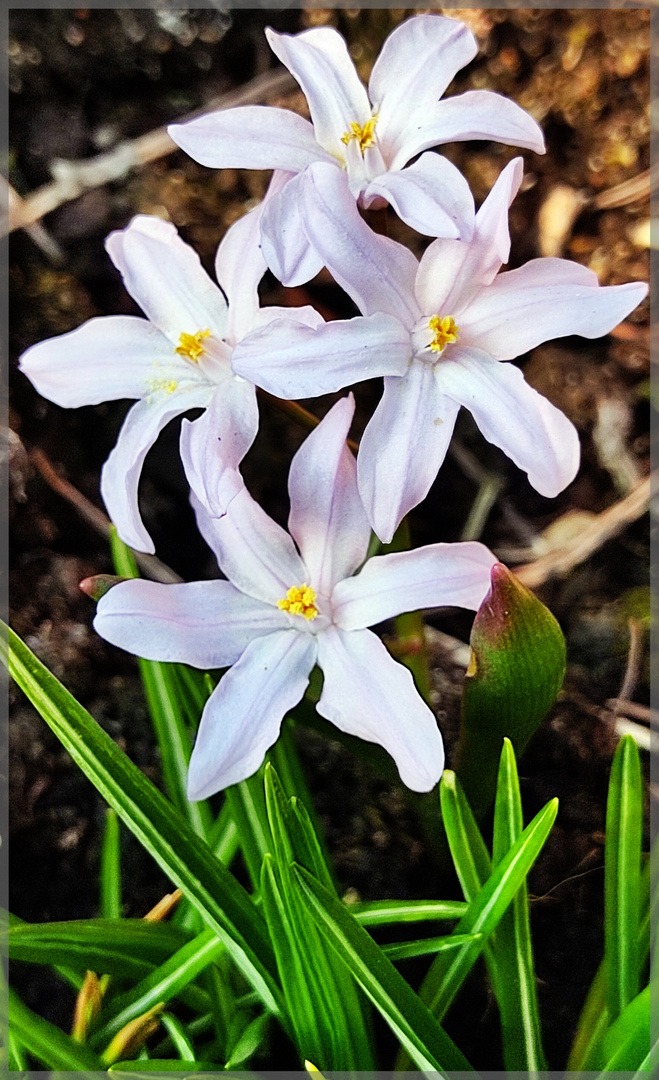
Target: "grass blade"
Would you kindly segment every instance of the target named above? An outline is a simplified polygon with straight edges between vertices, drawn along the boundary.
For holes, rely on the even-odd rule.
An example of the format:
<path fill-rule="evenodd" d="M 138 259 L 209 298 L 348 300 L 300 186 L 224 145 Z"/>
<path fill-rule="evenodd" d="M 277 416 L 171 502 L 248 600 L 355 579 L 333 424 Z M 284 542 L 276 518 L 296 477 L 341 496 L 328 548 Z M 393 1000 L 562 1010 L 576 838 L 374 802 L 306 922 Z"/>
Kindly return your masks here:
<path fill-rule="evenodd" d="M 265 1006 L 287 1024 L 281 993 L 274 976 L 274 958 L 264 921 L 245 891 L 175 809 L 115 744 L 86 711 L 30 651 L 12 630 L 8 628 L 8 665 L 10 672 L 87 777 L 170 878 L 197 908 L 205 922 L 213 928 L 250 984 L 259 994 Z"/>
<path fill-rule="evenodd" d="M 504 1062 L 506 1070 L 533 1075 L 547 1068 L 542 1043 L 542 1032 L 536 990 L 536 984 L 531 937 L 527 884 L 524 880 L 499 925 L 491 943 L 492 958 L 496 966 L 495 988 L 501 1019 Z M 511 742 L 506 738 L 502 749 L 495 801 L 493 840 L 493 862 L 495 866 L 501 861 L 523 831 L 522 805 L 514 751 Z"/>
<path fill-rule="evenodd" d="M 320 931 L 349 969 L 400 1041 L 418 1069 L 443 1072 L 445 1070 L 472 1071 L 468 1061 L 434 1018 L 428 1009 L 365 929 L 353 918 L 345 906 L 304 869 L 294 865 L 291 870 L 300 885 L 300 894 Z"/>
<path fill-rule="evenodd" d="M 9 987 L 9 1020 L 13 1036 L 32 1055 L 48 1068 L 66 1071 L 76 1071 L 105 1072 L 105 1066 L 100 1057 L 87 1047 L 76 1042 L 54 1025 L 40 1017 L 26 1006 L 13 990 Z"/>
<path fill-rule="evenodd" d="M 114 810 L 107 808 L 106 815 L 106 820 L 101 849 L 100 868 L 100 909 L 102 917 L 106 919 L 120 919 L 122 912 L 122 895 L 120 845 L 120 830 L 119 821 Z"/>
<path fill-rule="evenodd" d="M 641 860 L 643 798 L 638 747 L 630 734 L 621 739 L 613 759 L 607 803 L 605 855 L 605 961 L 607 972 L 607 992 L 610 1017 L 613 1023 L 639 992 L 640 979 L 638 941 L 640 918 Z"/>

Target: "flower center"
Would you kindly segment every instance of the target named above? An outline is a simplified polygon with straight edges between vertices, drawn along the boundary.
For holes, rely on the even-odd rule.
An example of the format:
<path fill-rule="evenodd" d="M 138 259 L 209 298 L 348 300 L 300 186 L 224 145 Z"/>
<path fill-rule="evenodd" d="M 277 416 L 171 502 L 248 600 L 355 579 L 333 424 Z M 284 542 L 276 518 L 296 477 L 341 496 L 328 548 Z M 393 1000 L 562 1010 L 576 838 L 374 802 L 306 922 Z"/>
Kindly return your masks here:
<path fill-rule="evenodd" d="M 179 343 L 174 352 L 183 356 L 196 363 L 205 350 L 200 341 L 210 336 L 210 329 L 198 330 L 195 334 L 180 333 Z"/>
<path fill-rule="evenodd" d="M 454 343 L 458 340 L 459 328 L 456 324 L 452 316 L 443 316 L 436 315 L 431 317 L 428 324 L 428 328 L 433 332 L 433 338 L 429 345 L 430 349 L 439 353 L 443 351 L 447 344 Z"/>
<path fill-rule="evenodd" d="M 292 586 L 288 591 L 285 598 L 278 601 L 277 605 L 280 610 L 283 610 L 295 615 L 301 615 L 308 620 L 312 620 L 316 618 L 319 613 L 318 609 L 314 603 L 316 597 L 315 590 L 305 583 L 300 586 Z"/>
<path fill-rule="evenodd" d="M 345 132 L 340 141 L 347 146 L 353 139 L 357 141 L 362 155 L 366 149 L 375 145 L 375 128 L 378 116 L 374 115 L 362 126 L 355 122 L 351 123 L 350 130 Z"/>

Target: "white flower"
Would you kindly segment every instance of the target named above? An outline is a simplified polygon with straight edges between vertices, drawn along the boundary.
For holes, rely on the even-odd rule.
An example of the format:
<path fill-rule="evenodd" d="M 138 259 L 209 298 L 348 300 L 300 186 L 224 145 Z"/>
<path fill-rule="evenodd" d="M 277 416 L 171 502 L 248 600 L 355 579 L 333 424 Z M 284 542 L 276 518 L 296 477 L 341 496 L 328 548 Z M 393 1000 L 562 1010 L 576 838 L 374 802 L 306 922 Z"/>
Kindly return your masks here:
<path fill-rule="evenodd" d="M 309 248 L 296 218 L 298 177 L 312 162 L 325 161 L 340 170 L 353 196 L 364 209 L 390 203 L 405 222 L 425 235 L 470 238 L 473 227 L 473 199 L 464 177 L 446 158 L 427 150 L 444 143 L 472 139 L 490 139 L 544 152 L 543 136 L 536 122 L 515 103 L 490 91 L 472 91 L 443 101 L 439 99 L 457 72 L 477 55 L 475 38 L 463 23 L 431 13 L 408 19 L 391 33 L 373 67 L 367 92 L 358 77 L 343 38 L 332 28 L 315 28 L 293 36 L 265 30 L 272 49 L 294 76 L 307 96 L 312 124 L 286 109 L 250 105 L 221 111 L 167 129 L 176 143 L 200 163 L 212 167 L 285 169 L 292 176 L 281 193 L 271 204 L 263 220 L 264 252 L 271 269 L 284 266 L 287 279 L 307 280 L 323 266 Z"/>
<path fill-rule="evenodd" d="M 365 315 L 388 313 L 408 331 L 406 372 L 385 377 L 383 396 L 361 439 L 358 461 L 359 488 L 374 531 L 388 543 L 402 517 L 425 497 L 444 459 L 460 405 L 470 410 L 483 435 L 507 454 L 542 495 L 554 497 L 575 477 L 579 463 L 579 440 L 574 426 L 556 407 L 527 384 L 518 368 L 508 362 L 547 340 L 576 333 L 592 339 L 608 332 L 635 308 L 649 291 L 643 282 L 600 288 L 596 275 L 581 264 L 557 258 L 538 258 L 513 271 L 497 273 L 509 255 L 508 208 L 522 180 L 522 159 L 515 159 L 505 168 L 478 212 L 472 241 L 436 239 L 418 261 L 407 248 L 369 230 L 332 167 L 320 162 L 308 168 L 299 191 L 299 211 L 303 226 L 323 262 Z M 309 363 L 311 331 L 299 326 L 286 337 L 278 330 L 268 338 L 268 355 L 261 360 L 258 334 L 238 347 L 234 355 L 234 369 L 276 395 L 285 387 L 287 397 L 313 397 L 319 364 Z M 358 365 L 341 364 L 343 385 L 367 377 Z"/>
<path fill-rule="evenodd" d="M 312 668 L 318 663 L 325 677 L 317 711 L 345 732 L 382 745 L 396 761 L 402 780 L 414 790 L 428 791 L 440 778 L 444 759 L 442 741 L 433 714 L 416 691 L 409 671 L 393 660 L 378 637 L 366 628 L 405 611 L 450 604 L 477 610 L 488 591 L 494 557 L 481 543 L 435 544 L 412 551 L 375 557 L 365 562 L 371 532 L 357 489 L 355 461 L 345 444 L 355 405 L 351 397 L 340 400 L 303 444 L 293 459 L 289 477 L 290 535 L 269 518 L 242 487 L 219 520 L 197 503 L 198 522 L 228 579 L 170 586 L 138 580 L 115 585 L 99 602 L 94 628 L 110 642 L 148 659 L 183 662 L 203 669 L 231 667 L 206 703 L 190 764 L 187 793 L 198 800 L 253 774 L 276 739 L 284 715 L 303 697 Z"/>

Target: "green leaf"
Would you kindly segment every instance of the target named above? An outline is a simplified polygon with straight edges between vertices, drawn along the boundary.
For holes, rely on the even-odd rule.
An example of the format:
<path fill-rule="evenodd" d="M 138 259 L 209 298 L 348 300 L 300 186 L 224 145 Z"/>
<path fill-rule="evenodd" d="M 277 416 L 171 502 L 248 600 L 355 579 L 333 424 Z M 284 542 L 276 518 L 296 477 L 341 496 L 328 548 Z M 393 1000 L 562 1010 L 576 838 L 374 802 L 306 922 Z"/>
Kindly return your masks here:
<path fill-rule="evenodd" d="M 492 568 L 492 586 L 474 620 L 470 640 L 472 652 L 463 690 L 461 730 L 457 756 L 456 770 L 477 818 L 489 807 L 494 795 L 499 758 L 504 736 L 512 741 L 518 759 L 554 701 L 563 681 L 565 666 L 565 642 L 558 623 L 546 607 L 501 563 Z"/>
<path fill-rule="evenodd" d="M 84 773 L 169 877 L 197 908 L 205 922 L 213 928 L 248 981 L 258 992 L 264 1004 L 287 1025 L 280 990 L 274 978 L 274 958 L 264 921 L 245 891 L 175 809 L 117 746 L 73 697 L 8 627 L 8 665 L 10 672 Z"/>
<path fill-rule="evenodd" d="M 192 677 L 190 672 L 178 672 L 183 665 L 146 660 L 139 657 L 138 662 L 151 718 L 159 745 L 165 790 L 172 801 L 182 812 L 199 835 L 207 839 L 213 821 L 206 801 L 192 803 L 186 797 L 187 772 L 192 746 L 185 715 L 190 711 L 189 697 L 180 693 L 184 683 L 189 687 Z M 113 527 L 110 536 L 111 549 L 117 573 L 127 578 L 136 578 L 140 576 L 132 551 L 121 540 Z M 202 693 L 196 697 L 196 706 L 200 706 L 193 722 L 197 723 L 205 702 Z"/>
<path fill-rule="evenodd" d="M 105 1067 L 101 1059 L 87 1047 L 76 1042 L 54 1025 L 40 1017 L 26 1006 L 11 987 L 9 990 L 9 1020 L 13 1036 L 24 1046 L 26 1050 L 48 1068 L 66 1071 L 80 1071 L 105 1072 Z"/>
<path fill-rule="evenodd" d="M 301 867 L 293 866 L 292 871 L 299 883 L 302 897 L 317 926 L 362 987 L 364 991 L 382 1015 L 419 1069 L 444 1072 L 444 1070 L 473 1071 L 465 1057 L 433 1017 L 427 1008 L 368 933 L 350 914 L 346 907 L 310 874 Z"/>
<path fill-rule="evenodd" d="M 180 1074 L 206 1072 L 218 1073 L 218 1067 L 216 1062 L 173 1059 L 156 1059 L 152 1058 L 148 1060 L 129 1060 L 112 1064 L 106 1071 L 113 1073 L 120 1073 L 128 1080 L 131 1074 L 139 1074 L 141 1079 L 142 1073 L 152 1073 L 175 1072 Z"/>
<path fill-rule="evenodd" d="M 607 994 L 610 1017 L 613 1022 L 638 993 L 640 984 L 638 942 L 640 919 L 642 821 L 643 813 L 643 796 L 638 748 L 632 736 L 628 735 L 622 738 L 617 748 L 612 764 L 607 803 L 605 855 L 605 962 L 607 970 Z"/>
<path fill-rule="evenodd" d="M 296 798 L 288 799 L 274 768 L 268 763 L 265 769 L 265 788 L 268 817 L 273 840 L 274 857 L 264 860 L 263 896 L 264 910 L 273 936 L 282 984 L 296 1028 L 297 1043 L 302 1059 L 309 1058 L 321 1067 L 342 1070 L 367 1070 L 373 1067 L 369 1037 L 363 1013 L 363 1006 L 350 973 L 324 942 L 300 897 L 299 888 L 289 872 L 292 860 L 305 863 L 312 872 L 319 869 L 330 892 L 334 895 L 334 888 L 316 844 L 312 840 L 313 829 Z"/>
<path fill-rule="evenodd" d="M 8 933 L 8 946 L 11 959 L 34 963 L 67 965 L 84 972 L 89 969 L 106 974 L 118 975 L 127 978 L 141 978 L 153 970 L 153 966 L 161 963 L 188 941 L 188 934 L 172 924 L 129 919 L 114 920 L 90 919 L 40 924 L 11 924 Z"/>
<path fill-rule="evenodd" d="M 462 948 L 455 954 L 440 954 L 433 963 L 422 986 L 421 995 L 436 1016 L 442 1019 L 487 941 L 517 892 L 542 848 L 553 825 L 559 802 L 554 798 L 538 813 L 494 869 L 487 881 L 470 903 L 466 913 L 454 929 L 455 934 L 482 934 L 480 938 Z M 455 774 L 445 771 L 442 780 L 445 802 L 449 793 L 453 796 L 451 801 L 457 805 Z"/>
<path fill-rule="evenodd" d="M 119 821 L 114 810 L 107 808 L 106 813 L 106 821 L 101 850 L 100 887 L 100 905 L 101 915 L 106 919 L 119 919 L 122 913 L 120 831 Z"/>
<path fill-rule="evenodd" d="M 491 955 L 496 969 L 494 983 L 501 1020 L 505 1070 L 534 1074 L 547 1068 L 542 1045 L 542 1031 L 536 992 L 536 984 L 530 928 L 528 890 L 525 880 L 504 915 L 491 942 Z M 493 863 L 499 863 L 522 833 L 523 825 L 521 798 L 514 752 L 511 742 L 505 738 L 501 757 L 495 804 L 493 839 Z"/>
<path fill-rule="evenodd" d="M 92 1045 L 96 1047 L 103 1045 L 127 1024 L 138 1018 L 160 1002 L 166 1003 L 176 996 L 180 996 L 198 976 L 223 953 L 224 947 L 212 929 L 208 929 L 182 946 L 155 969 L 151 971 L 129 990 L 113 999 L 103 1010 L 92 1039 Z M 209 1000 L 207 995 L 194 986 L 195 996 L 186 995 L 187 1004 L 194 1002 L 203 1011 L 208 1010 Z"/>
<path fill-rule="evenodd" d="M 608 1029 L 602 1041 L 599 1054 L 603 1073 L 620 1072 L 630 1072 L 639 1068 L 649 1054 L 651 1045 L 650 1014 L 650 1002 L 651 987 L 648 985 L 628 1004 Z"/>
<path fill-rule="evenodd" d="M 249 1023 L 238 1039 L 225 1065 L 225 1069 L 241 1069 L 260 1047 L 264 1040 L 270 1020 L 269 1014 L 261 1014 Z"/>
<path fill-rule="evenodd" d="M 467 909 L 468 905 L 465 901 L 425 901 L 383 900 L 351 903 L 347 905 L 349 911 L 362 926 L 369 926 L 410 923 L 427 921 L 454 920 L 460 919 Z"/>
<path fill-rule="evenodd" d="M 434 937 L 407 942 L 386 944 L 382 946 L 384 952 L 392 962 L 419 956 L 432 955 L 437 953 L 459 948 L 475 940 L 479 935 L 445 935 L 440 937 Z"/>

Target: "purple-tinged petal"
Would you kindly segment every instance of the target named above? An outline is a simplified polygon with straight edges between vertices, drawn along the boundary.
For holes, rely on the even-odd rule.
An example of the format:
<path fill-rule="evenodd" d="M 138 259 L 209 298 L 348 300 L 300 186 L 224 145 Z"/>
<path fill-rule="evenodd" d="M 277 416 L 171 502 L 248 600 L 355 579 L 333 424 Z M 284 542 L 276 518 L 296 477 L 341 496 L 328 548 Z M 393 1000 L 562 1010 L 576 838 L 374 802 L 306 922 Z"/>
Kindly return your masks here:
<path fill-rule="evenodd" d="M 155 217 L 142 215 L 134 218 L 126 229 L 111 233 L 106 240 L 106 248 L 113 262 L 122 275 L 126 288 L 155 326 L 165 334 L 176 348 L 182 333 L 193 334 L 209 328 L 214 337 L 221 339 L 225 333 L 227 303 L 221 291 L 204 270 L 196 252 L 183 241 L 172 224 Z"/>
<path fill-rule="evenodd" d="M 460 342 L 484 350 L 502 361 L 512 359 L 548 340 L 573 334 L 595 338 L 607 333 L 622 321 L 647 296 L 648 286 L 642 282 L 600 287 L 596 275 L 587 268 L 571 261 L 554 258 L 543 258 L 530 261 L 518 269 L 501 274 L 475 298 L 462 317 Z"/>
<path fill-rule="evenodd" d="M 405 514 L 424 499 L 444 459 L 453 430 L 459 407 L 438 388 L 432 366 L 424 361 L 414 361 L 405 378 L 385 378 L 384 394 L 363 434 L 358 455 L 358 472 L 359 490 L 373 529 L 383 542 L 390 542 L 397 527 Z"/>
<path fill-rule="evenodd" d="M 301 185 L 304 181 L 304 174 L 298 174 L 286 184 L 282 191 L 270 200 L 264 210 L 262 220 L 262 252 L 268 266 L 278 280 L 292 287 L 296 287 L 314 278 L 324 266 L 322 258 L 315 252 L 305 230 L 301 207 Z M 342 174 L 337 164 L 337 174 Z"/>
<path fill-rule="evenodd" d="M 398 320 L 389 315 L 377 314 L 369 317 L 327 322 L 315 328 L 282 320 L 276 320 L 249 335 L 234 348 L 232 364 L 234 371 L 276 396 L 287 399 L 307 398 L 337 391 L 352 383 L 383 375 L 402 375 L 406 372 L 411 356 L 410 334 Z"/>
<path fill-rule="evenodd" d="M 126 417 L 115 446 L 102 469 L 101 480 L 101 493 L 107 509 L 121 539 L 136 550 L 153 553 L 155 548 L 141 520 L 138 503 L 138 484 L 143 463 L 147 453 L 161 431 L 171 419 L 191 408 L 208 406 L 213 390 L 211 384 L 197 383 L 188 389 L 166 390 L 158 391 L 132 406 Z"/>
<path fill-rule="evenodd" d="M 105 316 L 91 319 L 73 331 L 38 343 L 23 353 L 19 367 L 43 397 L 63 407 L 76 407 L 125 398 L 140 398 L 148 394 L 154 383 L 166 384 L 182 381 L 196 381 L 194 369 L 187 370 L 183 359 L 175 354 L 168 339 L 146 319 L 130 316 Z"/>
<path fill-rule="evenodd" d="M 427 248 L 421 259 L 415 285 L 417 300 L 424 314 L 458 315 L 485 286 L 489 285 L 510 255 L 510 239 L 508 221 L 508 209 L 523 179 L 523 160 L 516 157 L 504 168 L 476 215 L 474 235 L 470 242 L 438 239 Z"/>
<path fill-rule="evenodd" d="M 375 234 L 361 217 L 343 174 L 334 167 L 320 163 L 307 170 L 302 186 L 304 222 L 307 234 L 316 251 L 337 281 L 351 297 L 365 316 L 381 311 L 397 318 L 405 325 L 411 327 L 421 314 L 414 298 L 414 283 L 418 266 L 417 260 L 407 248 L 386 237 Z"/>
<path fill-rule="evenodd" d="M 371 181 L 364 190 L 363 202 L 366 206 L 372 196 L 380 196 L 390 203 L 400 218 L 423 235 L 459 238 L 468 242 L 473 235 L 475 214 L 473 198 L 467 182 L 457 168 L 444 157 L 433 153 L 425 153 L 409 167 L 397 171 L 391 170 Z"/>
<path fill-rule="evenodd" d="M 318 712 L 344 732 L 383 746 L 396 762 L 403 783 L 414 791 L 428 791 L 437 783 L 443 770 L 444 756 L 442 741 L 435 718 L 416 690 L 410 671 L 393 660 L 380 640 L 368 630 L 345 632 L 336 627 L 331 627 L 318 637 L 318 662 L 324 674 L 323 690 L 317 706 Z"/>
<path fill-rule="evenodd" d="M 180 451 L 187 478 L 193 491 L 207 507 L 212 516 L 220 517 L 224 514 L 230 501 L 244 485 L 237 468 L 253 442 L 258 430 L 258 410 L 254 385 L 230 375 L 223 383 L 216 388 L 209 406 L 199 418 L 192 422 L 184 420 L 181 428 Z"/>
<path fill-rule="evenodd" d="M 402 168 L 406 161 L 426 149 L 450 142 L 472 140 L 492 140 L 531 150 L 541 154 L 545 152 L 544 138 L 541 129 L 531 115 L 510 99 L 487 90 L 476 90 L 445 99 L 425 109 L 415 108 L 400 136 L 398 153 L 391 163 L 391 168 Z"/>
<path fill-rule="evenodd" d="M 343 135 L 350 131 L 352 123 L 365 124 L 371 116 L 371 110 L 366 91 L 358 77 L 342 36 L 332 28 L 323 27 L 311 29 L 295 35 L 280 34 L 267 27 L 265 32 L 270 46 L 279 59 L 289 70 L 301 87 L 307 99 L 317 141 L 330 154 L 343 158 L 345 146 L 341 141 Z"/>
<path fill-rule="evenodd" d="M 576 429 L 563 413 L 527 384 L 521 371 L 512 364 L 499 362 L 479 350 L 455 346 L 450 358 L 438 364 L 437 378 L 442 391 L 467 408 L 486 439 L 504 451 L 518 467 L 527 473 L 529 481 L 541 495 L 554 498 L 575 478 L 579 466 L 580 448 Z"/>
<path fill-rule="evenodd" d="M 233 584 L 244 593 L 257 599 L 276 606 L 278 601 L 285 598 L 289 587 L 299 586 L 306 581 L 306 569 L 289 534 L 272 520 L 243 487 L 229 503 L 225 515 L 206 522 L 202 533 L 216 555 L 221 569 Z"/>
<path fill-rule="evenodd" d="M 176 124 L 168 126 L 168 132 L 175 143 L 195 160 L 210 168 L 278 169 L 294 173 L 300 172 L 313 162 L 319 160 L 332 160 L 317 143 L 313 127 L 308 121 L 289 110 L 267 106 L 241 106 L 210 113 L 181 125 Z"/>
<path fill-rule="evenodd" d="M 293 458 L 289 474 L 290 513 L 289 530 L 296 542 L 309 573 L 309 582 L 319 594 L 329 597 L 336 582 L 353 573 L 366 557 L 370 536 L 370 528 L 357 489 L 356 462 L 346 443 L 354 411 L 354 398 L 351 394 L 336 403 L 313 432 L 309 434 Z"/>
<path fill-rule="evenodd" d="M 278 305 L 271 305 L 264 308 L 260 308 L 254 321 L 253 330 L 261 329 L 275 322 L 279 324 L 282 320 L 292 327 L 303 326 L 313 329 L 326 325 L 322 315 L 310 305 L 303 305 L 295 307 L 290 307 Z"/>
<path fill-rule="evenodd" d="M 447 606 L 463 607 L 472 610 L 478 610 L 490 587 L 490 572 L 497 559 L 485 546 L 477 542 L 439 543 L 412 550 L 370 558 L 357 576 L 338 582 L 332 596 L 333 621 L 344 630 L 364 629 L 404 612 Z"/>
<path fill-rule="evenodd" d="M 144 580 L 133 580 L 115 585 L 99 601 L 93 627 L 104 639 L 129 652 L 149 660 L 184 663 L 203 670 L 226 667 L 236 662 L 253 639 L 288 627 L 285 613 L 244 595 L 228 582 L 218 580 L 166 585 Z"/>
<path fill-rule="evenodd" d="M 233 345 L 252 329 L 254 318 L 259 309 L 258 286 L 267 268 L 260 245 L 261 235 L 261 225 L 264 209 L 286 186 L 294 174 L 276 171 L 273 175 L 264 200 L 252 210 L 234 223 L 227 231 L 218 248 L 215 260 L 215 271 L 218 282 L 226 294 L 229 306 L 225 339 Z"/>
<path fill-rule="evenodd" d="M 190 762 L 188 777 L 188 797 L 194 801 L 205 798 L 252 775 L 260 766 L 268 749 L 277 739 L 283 717 L 303 696 L 316 658 L 316 638 L 309 634 L 288 630 L 268 634 L 251 642 L 239 660 L 224 676 L 206 704 Z"/>
<path fill-rule="evenodd" d="M 374 111 L 378 115 L 377 134 L 386 154 L 393 155 L 399 147 L 402 134 L 406 127 L 412 110 L 424 111 L 431 108 L 442 95 L 457 72 L 476 56 L 478 48 L 475 38 L 464 24 L 454 19 L 429 14 L 409 18 L 394 30 L 386 40 L 373 67 L 369 83 L 369 94 Z"/>

